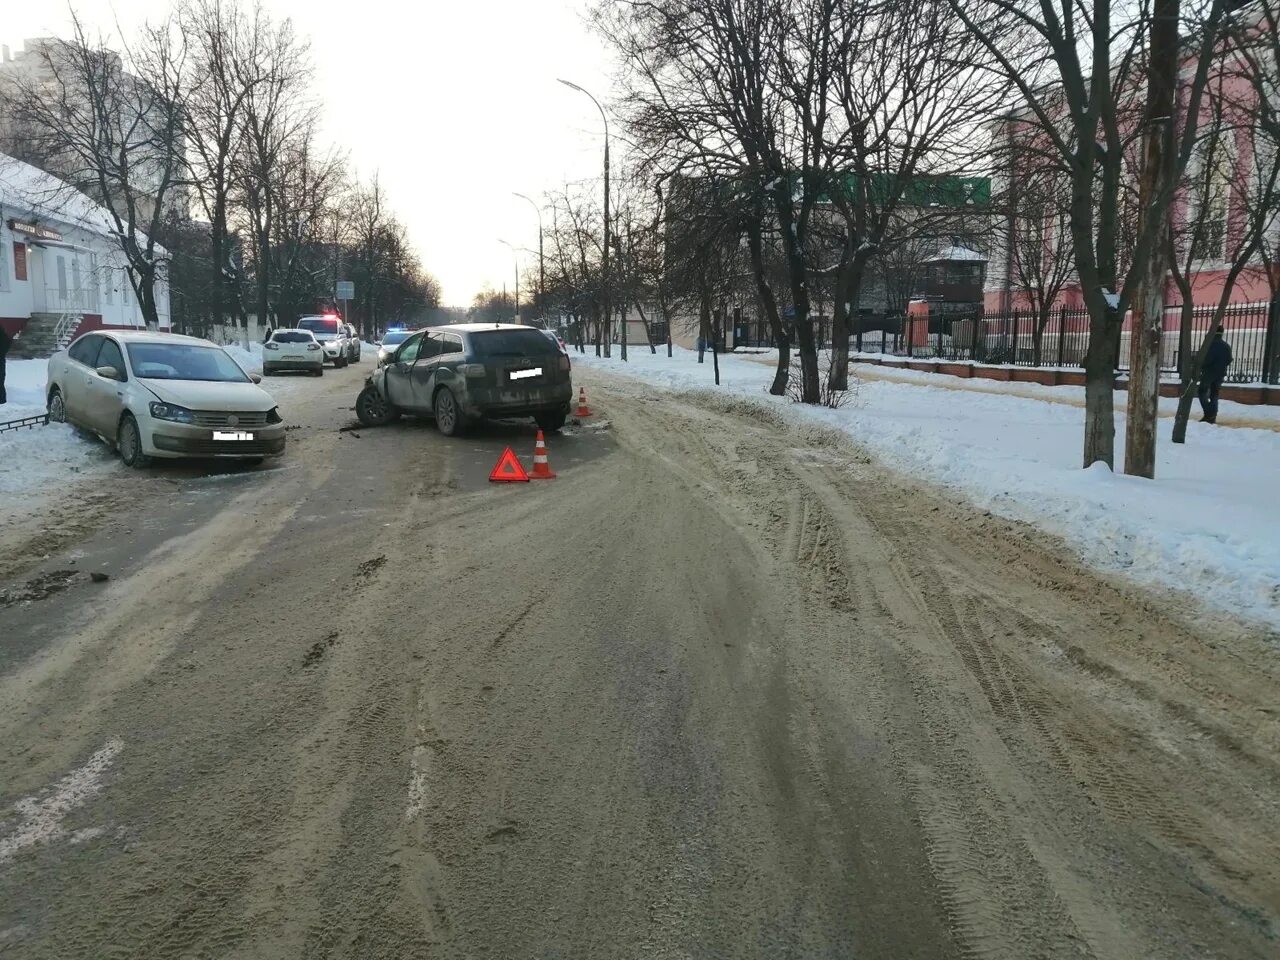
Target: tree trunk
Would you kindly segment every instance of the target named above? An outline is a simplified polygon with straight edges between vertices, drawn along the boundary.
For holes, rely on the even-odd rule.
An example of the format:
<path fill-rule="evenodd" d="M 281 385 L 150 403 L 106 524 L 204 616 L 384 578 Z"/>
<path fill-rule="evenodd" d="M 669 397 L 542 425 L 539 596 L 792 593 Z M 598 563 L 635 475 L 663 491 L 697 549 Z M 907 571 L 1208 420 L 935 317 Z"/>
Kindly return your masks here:
<path fill-rule="evenodd" d="M 703 363 L 706 344 L 711 336 L 711 298 L 710 289 L 704 278 L 700 278 L 699 293 L 699 332 L 698 363 Z"/>
<path fill-rule="evenodd" d="M 790 339 L 782 324 L 776 300 L 765 276 L 761 235 L 757 225 L 748 230 L 748 246 L 759 298 L 778 350 L 778 355 L 774 378 L 769 389 L 770 395 L 785 396 L 790 372 Z"/>
<path fill-rule="evenodd" d="M 1183 302 L 1180 314 L 1179 339 L 1179 366 L 1180 388 L 1178 404 L 1175 415 L 1172 436 L 1172 443 L 1185 443 L 1187 425 L 1198 385 L 1197 371 L 1200 357 L 1191 353 L 1191 326 L 1194 313 L 1194 307 L 1188 284 L 1184 285 L 1180 284 Z"/>
<path fill-rule="evenodd" d="M 1142 212 L 1140 227 L 1147 227 L 1147 217 L 1159 217 L 1138 296 L 1134 300 L 1124 471 L 1129 475 L 1154 478 L 1158 413 L 1160 357 L 1168 263 L 1170 220 L 1168 205 L 1156 201 L 1175 187 L 1176 167 L 1173 151 L 1173 113 L 1178 62 L 1178 21 L 1180 0 L 1155 0 L 1150 30 L 1150 60 L 1146 142 L 1140 205 Z"/>
<path fill-rule="evenodd" d="M 656 355 L 656 348 L 654 344 L 648 320 L 641 304 L 637 300 L 636 309 L 640 316 L 645 334 L 648 346 L 652 355 Z"/>
<path fill-rule="evenodd" d="M 1116 339 L 1112 331 L 1119 326 L 1115 308 L 1108 307 L 1106 320 L 1091 334 L 1085 360 L 1086 382 L 1086 399 L 1083 465 L 1086 469 L 1096 462 L 1103 462 L 1114 471 L 1114 399 L 1113 395 L 1116 363 Z"/>

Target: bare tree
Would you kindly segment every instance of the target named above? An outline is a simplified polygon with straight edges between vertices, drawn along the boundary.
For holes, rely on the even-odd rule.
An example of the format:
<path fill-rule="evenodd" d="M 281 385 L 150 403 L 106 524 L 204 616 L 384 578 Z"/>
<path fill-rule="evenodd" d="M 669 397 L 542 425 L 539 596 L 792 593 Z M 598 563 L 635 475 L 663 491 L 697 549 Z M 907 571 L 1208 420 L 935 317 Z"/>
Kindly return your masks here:
<path fill-rule="evenodd" d="M 316 124 L 316 106 L 307 99 L 307 85 L 312 72 L 306 44 L 295 36 L 291 21 L 286 20 L 278 24 L 263 26 L 255 30 L 253 62 L 239 64 L 255 80 L 243 101 L 243 134 L 233 166 L 239 204 L 252 244 L 256 312 L 260 322 L 269 323 L 273 313 L 271 301 L 271 271 L 273 228 L 277 221 L 274 212 L 284 171 L 285 150 Z"/>
<path fill-rule="evenodd" d="M 833 205 L 839 212 L 844 235 L 834 273 L 832 360 L 828 384 L 833 391 L 847 388 L 849 335 L 870 263 L 895 230 L 900 243 L 908 232 L 929 233 L 936 208 L 974 201 L 949 196 L 957 190 L 929 189 L 972 171 L 977 155 L 975 134 L 1006 85 L 981 68 L 988 54 L 943 0 L 891 5 L 856 1 L 834 3 L 816 12 L 830 16 L 830 41 L 820 27 L 820 42 L 829 43 L 834 83 L 834 110 L 840 122 L 826 125 L 824 149 L 833 153 L 832 167 L 843 175 L 828 189 Z M 913 206 L 920 210 L 915 215 L 900 215 Z"/>
<path fill-rule="evenodd" d="M 1231 26 L 1229 45 L 1207 86 L 1199 136 L 1184 178 L 1184 215 L 1170 239 L 1171 274 L 1182 299 L 1179 327 L 1180 392 L 1171 440 L 1183 444 L 1203 362 L 1216 329 L 1222 324 L 1241 278 L 1251 272 L 1265 274 L 1275 296 L 1276 271 L 1268 266 L 1276 261 L 1274 245 L 1280 231 L 1280 95 L 1274 70 L 1280 50 L 1280 1 L 1260 0 L 1247 17 Z M 1192 349 L 1196 269 L 1205 262 L 1222 262 L 1227 268 L 1200 343 Z M 1274 310 L 1268 323 L 1275 324 Z"/>
<path fill-rule="evenodd" d="M 1043 336 L 1061 292 L 1074 275 L 1069 219 L 1069 194 L 1058 170 L 1049 168 L 1021 176 L 1011 200 L 1013 207 L 1013 226 L 1009 262 L 1011 287 L 1025 298 L 1033 320 L 1033 364 L 1039 366 L 1043 359 Z"/>
<path fill-rule="evenodd" d="M 269 79 L 266 71 L 271 67 L 264 54 L 270 43 L 271 25 L 259 7 L 246 11 L 234 0 L 184 0 L 178 11 L 179 22 L 192 47 L 193 64 L 191 90 L 186 100 L 187 179 L 208 223 L 209 321 L 222 324 L 227 306 L 228 281 L 235 273 L 229 227 L 238 159 L 243 148 L 247 103 L 258 87 Z"/>
<path fill-rule="evenodd" d="M 1114 423 L 1113 382 L 1123 318 L 1154 257 L 1163 259 L 1166 249 L 1156 244 L 1177 184 L 1164 177 L 1156 187 L 1123 277 L 1120 271 L 1119 216 L 1127 143 L 1142 126 L 1135 114 L 1151 13 L 1146 5 L 1116 5 L 1110 0 L 1064 0 L 1060 5 L 1031 0 L 948 0 L 957 15 L 990 52 L 996 70 L 1016 87 L 1022 102 L 1004 121 L 1014 140 L 1038 155 L 1037 168 L 1047 159 L 1061 169 L 1070 186 L 1069 220 L 1075 268 L 1090 319 L 1090 340 L 1086 363 L 1086 407 L 1083 460 L 1086 467 L 1098 461 L 1114 466 Z M 1185 66 L 1186 78 L 1176 102 L 1180 117 L 1198 118 L 1201 98 L 1215 55 L 1226 0 L 1208 0 L 1196 8 L 1196 21 L 1188 25 L 1176 59 Z M 1173 178 L 1180 177 L 1195 138 L 1195 123 L 1179 125 L 1173 146 Z M 1162 117 L 1148 115 L 1148 125 L 1166 123 Z"/>
<path fill-rule="evenodd" d="M 125 259 L 127 274 L 146 324 L 159 325 L 156 286 L 165 280 L 167 254 L 157 241 L 183 168 L 185 101 L 189 87 L 189 58 L 182 31 L 173 20 L 142 27 L 133 42 L 123 45 L 123 57 L 110 49 L 103 37 L 91 37 L 79 17 L 72 12 L 72 38 L 38 48 L 39 68 L 14 80 L 15 116 L 24 129 L 41 140 L 43 152 L 64 172 L 70 184 L 97 199 L 107 213 Z"/>

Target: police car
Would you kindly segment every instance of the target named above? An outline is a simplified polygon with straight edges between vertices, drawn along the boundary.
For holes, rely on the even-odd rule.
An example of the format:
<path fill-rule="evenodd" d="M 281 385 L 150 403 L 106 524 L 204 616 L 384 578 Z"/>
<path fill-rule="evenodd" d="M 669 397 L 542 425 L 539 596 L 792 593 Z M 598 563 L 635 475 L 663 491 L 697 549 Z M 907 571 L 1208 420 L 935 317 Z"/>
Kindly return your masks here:
<path fill-rule="evenodd" d="M 383 367 L 395 353 L 398 346 L 406 339 L 416 331 L 412 329 L 393 325 L 386 330 L 380 342 L 377 357 L 377 367 Z"/>

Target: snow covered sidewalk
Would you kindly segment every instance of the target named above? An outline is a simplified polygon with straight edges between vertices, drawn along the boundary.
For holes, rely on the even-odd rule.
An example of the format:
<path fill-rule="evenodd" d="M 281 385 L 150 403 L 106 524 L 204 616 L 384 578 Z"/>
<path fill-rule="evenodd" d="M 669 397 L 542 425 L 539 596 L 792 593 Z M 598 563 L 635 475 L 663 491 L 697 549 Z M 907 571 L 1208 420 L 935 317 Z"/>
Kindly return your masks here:
<path fill-rule="evenodd" d="M 1192 421 L 1185 446 L 1168 441 L 1169 421 L 1162 421 L 1156 481 L 1114 475 L 1102 465 L 1080 470 L 1084 411 L 1072 406 L 999 391 L 1000 382 L 983 383 L 984 390 L 963 392 L 935 383 L 937 375 L 917 374 L 911 383 L 868 378 L 860 384 L 856 401 L 839 410 L 806 406 L 766 394 L 773 373 L 772 354 L 721 356 L 721 388 L 714 387 L 710 353 L 700 366 L 693 351 L 677 349 L 672 358 L 631 347 L 629 363 L 621 363 L 616 346 L 612 360 L 572 352 L 573 363 L 637 378 L 674 390 L 724 389 L 777 406 L 794 422 L 817 422 L 844 431 L 890 466 L 960 492 L 976 506 L 1062 536 L 1090 566 L 1122 573 L 1138 581 L 1192 592 L 1211 606 L 1280 629 L 1280 435 L 1267 429 L 1213 427 Z M 1257 408 L 1223 403 L 1221 418 L 1257 416 Z M 1123 451 L 1124 418 L 1117 415 L 1117 452 Z"/>
<path fill-rule="evenodd" d="M 10 498 L 29 492 L 55 488 L 69 479 L 108 471 L 115 467 L 115 460 L 105 445 L 65 424 L 51 424 L 46 426 L 0 433 L 0 495 Z M 6 375 L 7 404 L 0 405 L 0 422 L 46 413 L 45 391 L 48 361 L 44 359 L 8 360 Z"/>

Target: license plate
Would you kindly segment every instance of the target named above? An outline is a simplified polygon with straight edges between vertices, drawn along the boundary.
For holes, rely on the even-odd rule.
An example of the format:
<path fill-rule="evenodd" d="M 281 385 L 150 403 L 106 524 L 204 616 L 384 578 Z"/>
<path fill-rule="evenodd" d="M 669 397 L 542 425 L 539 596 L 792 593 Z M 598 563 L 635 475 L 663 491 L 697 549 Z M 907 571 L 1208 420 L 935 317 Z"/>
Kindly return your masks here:
<path fill-rule="evenodd" d="M 523 370 L 515 370 L 509 371 L 509 378 L 512 380 L 526 379 L 541 376 L 544 370 L 540 367 Z"/>
<path fill-rule="evenodd" d="M 230 432 L 218 431 L 213 431 L 213 439 L 216 441 L 250 441 L 254 439 L 253 433 L 249 432 L 234 431 Z"/>

